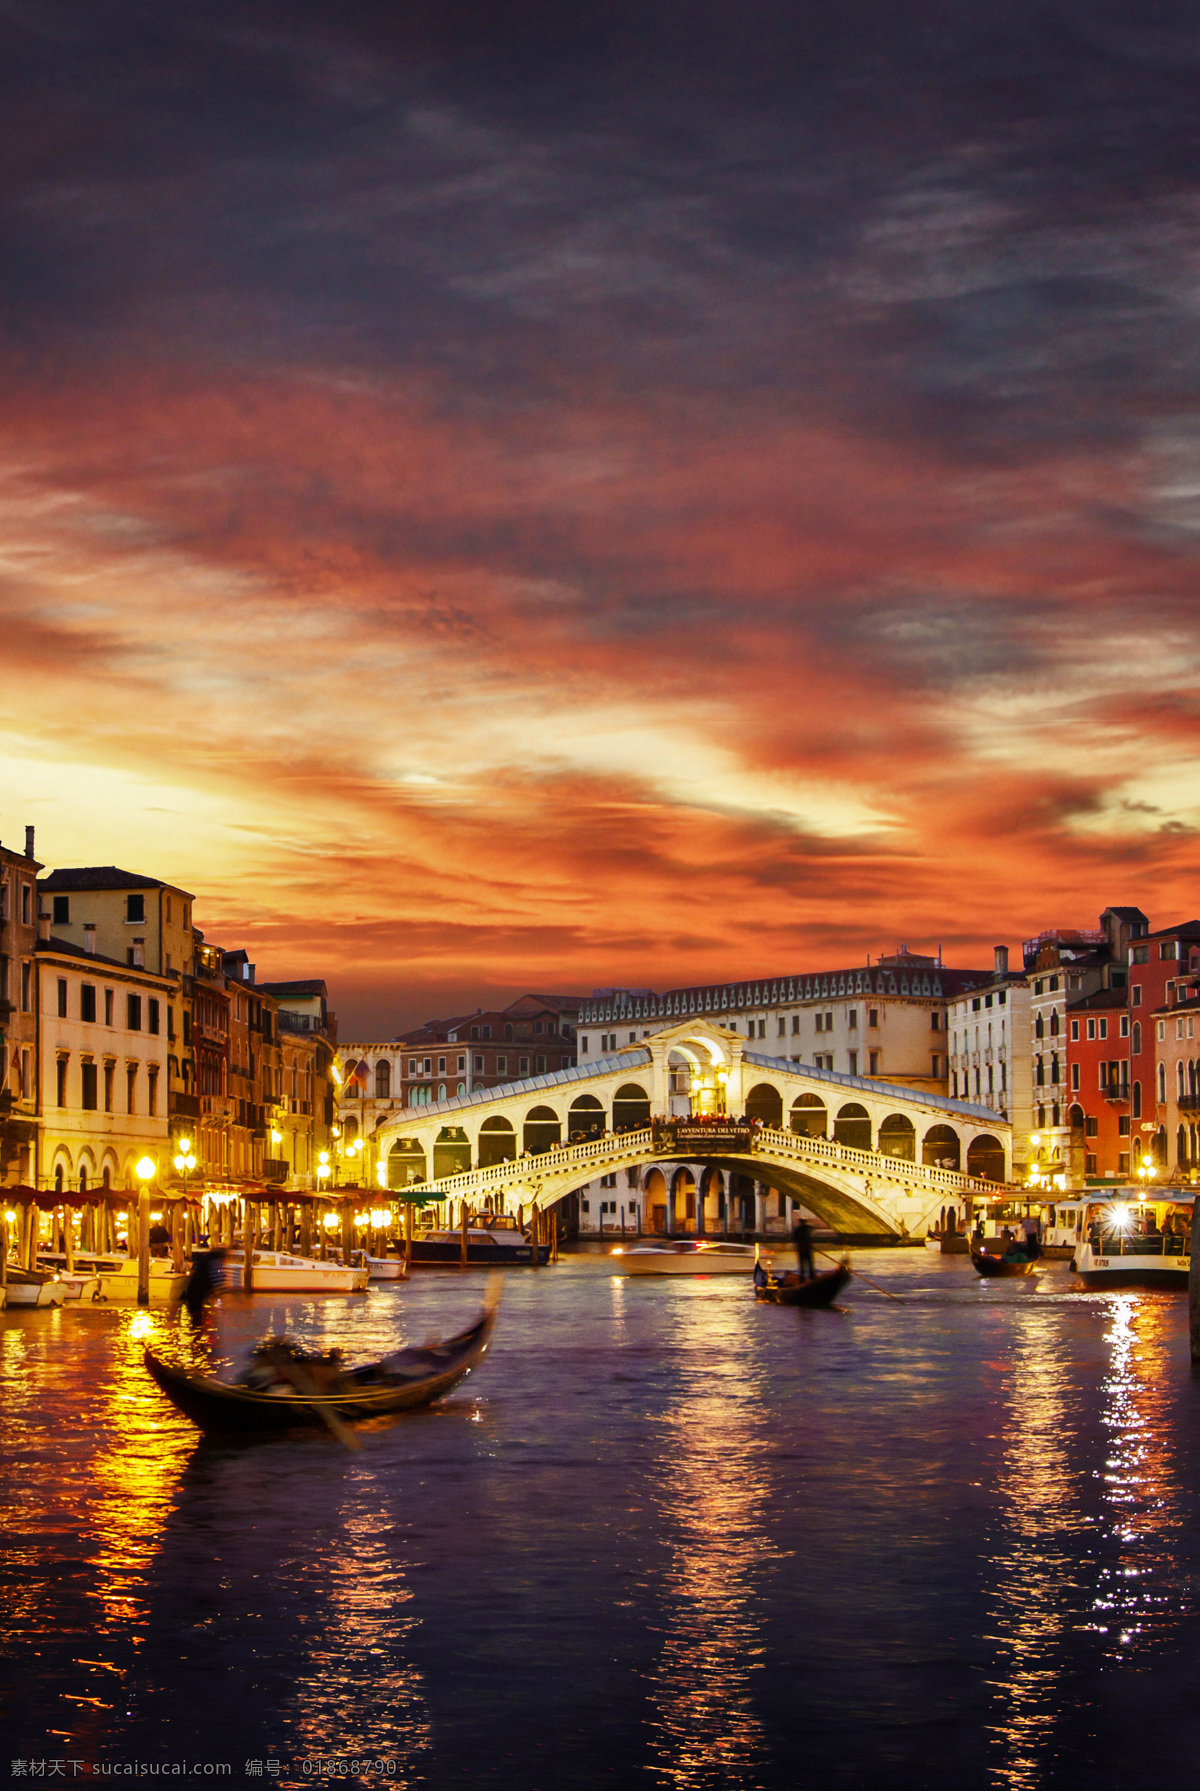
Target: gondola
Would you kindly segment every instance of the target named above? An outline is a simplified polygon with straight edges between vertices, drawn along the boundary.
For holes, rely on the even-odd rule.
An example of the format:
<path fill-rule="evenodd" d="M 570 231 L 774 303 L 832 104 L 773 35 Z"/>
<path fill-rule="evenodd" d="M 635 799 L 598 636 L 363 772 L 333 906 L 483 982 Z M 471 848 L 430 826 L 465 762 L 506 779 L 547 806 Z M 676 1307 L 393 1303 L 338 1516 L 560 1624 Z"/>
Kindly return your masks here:
<path fill-rule="evenodd" d="M 1037 1271 L 1037 1259 L 1019 1260 L 997 1256 L 971 1248 L 971 1261 L 978 1274 L 985 1278 L 1000 1278 L 1028 1276 Z"/>
<path fill-rule="evenodd" d="M 449 1393 L 483 1358 L 490 1344 L 498 1301 L 491 1298 L 477 1321 L 467 1330 L 438 1344 L 400 1350 L 378 1362 L 344 1370 L 328 1358 L 308 1358 L 292 1348 L 290 1382 L 284 1378 L 268 1389 L 225 1380 L 167 1361 L 147 1347 L 144 1352 L 145 1366 L 156 1384 L 178 1409 L 208 1434 L 240 1434 L 323 1426 L 331 1428 L 429 1405 Z M 280 1339 L 278 1351 L 290 1349 Z"/>
<path fill-rule="evenodd" d="M 844 1261 L 835 1268 L 804 1280 L 792 1273 L 755 1284 L 755 1299 L 769 1303 L 817 1308 L 830 1306 L 852 1277 L 848 1262 Z"/>

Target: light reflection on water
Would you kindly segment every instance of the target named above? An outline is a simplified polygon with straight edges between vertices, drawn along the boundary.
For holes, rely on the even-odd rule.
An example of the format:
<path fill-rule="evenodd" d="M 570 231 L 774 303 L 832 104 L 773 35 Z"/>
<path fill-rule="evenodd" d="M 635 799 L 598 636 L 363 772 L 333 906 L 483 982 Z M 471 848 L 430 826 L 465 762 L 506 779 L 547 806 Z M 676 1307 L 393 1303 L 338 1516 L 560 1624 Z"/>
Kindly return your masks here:
<path fill-rule="evenodd" d="M 670 1554 L 665 1573 L 665 1632 L 662 1651 L 650 1674 L 653 1777 L 678 1791 L 692 1791 L 715 1782 L 732 1788 L 756 1785 L 768 1751 L 762 1725 L 753 1703 L 752 1675 L 764 1665 L 757 1579 L 775 1553 L 763 1522 L 769 1494 L 770 1446 L 758 1377 L 750 1365 L 749 1311 L 739 1308 L 714 1328 L 710 1301 L 701 1296 L 681 1299 L 674 1344 L 700 1360 L 672 1410 L 659 1421 L 658 1460 L 651 1478 L 660 1532 Z"/>
<path fill-rule="evenodd" d="M 1055 1351 L 1056 1327 L 1053 1316 L 1043 1310 L 1031 1314 L 1004 1378 L 1005 1436 L 1003 1460 L 996 1487 L 1002 1520 L 1000 1549 L 985 1563 L 985 1581 L 994 1608 L 996 1659 L 993 1679 L 997 1709 L 991 1725 L 999 1756 L 992 1769 L 995 1782 L 1014 1791 L 1026 1791 L 1040 1784 L 1062 1694 L 1062 1633 L 1070 1617 L 1077 1576 L 1078 1537 L 1084 1522 L 1070 1468 L 1073 1416 L 1069 1405 L 1066 1366 Z"/>
<path fill-rule="evenodd" d="M 1069 1296 L 1063 1275 L 983 1288 L 957 1260 L 919 1253 L 871 1254 L 864 1267 L 901 1301 L 853 1288 L 841 1315 L 756 1308 L 742 1283 L 637 1284 L 580 1264 L 509 1280 L 494 1355 L 443 1414 L 368 1429 L 355 1456 L 325 1436 L 214 1450 L 166 1406 L 142 1370 L 139 1332 L 165 1315 L 101 1310 L 0 1314 L 4 1661 L 17 1685 L 13 1754 L 163 1758 L 169 1751 L 288 1758 L 357 1752 L 396 1760 L 393 1782 L 462 1791 L 570 1783 L 573 1791 L 619 1791 L 646 1779 L 666 1791 L 787 1791 L 810 1769 L 830 1791 L 993 1783 L 999 1791 L 1133 1791 L 1159 1778 L 1200 1645 L 1194 1590 L 1200 1529 L 1200 1391 L 1187 1369 L 1186 1305 L 1167 1296 Z M 269 1327 L 365 1355 L 455 1329 L 477 1309 L 483 1277 L 432 1277 L 355 1301 L 233 1299 L 219 1317 L 219 1350 L 233 1359 Z M 1159 1736 L 1151 1781 L 1141 1737 Z"/>

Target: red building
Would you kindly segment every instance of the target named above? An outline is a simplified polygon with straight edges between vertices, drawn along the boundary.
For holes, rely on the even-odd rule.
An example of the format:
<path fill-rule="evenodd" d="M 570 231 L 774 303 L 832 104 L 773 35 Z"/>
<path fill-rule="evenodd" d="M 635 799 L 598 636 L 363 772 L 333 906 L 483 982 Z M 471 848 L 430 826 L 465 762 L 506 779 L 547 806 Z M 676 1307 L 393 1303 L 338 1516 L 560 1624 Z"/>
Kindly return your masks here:
<path fill-rule="evenodd" d="M 1186 1016 L 1183 1039 L 1175 1038 L 1176 1008 L 1189 976 L 1200 972 L 1200 919 L 1154 931 L 1129 947 L 1130 1075 L 1130 1107 L 1135 1156 L 1140 1156 L 1139 1141 L 1162 1167 L 1177 1167 L 1179 1126 L 1193 1123 L 1189 1109 L 1179 1107 L 1176 1062 L 1184 1061 L 1176 1047 L 1186 1045 Z M 1184 1131 L 1189 1150 L 1184 1167 L 1191 1165 L 1190 1136 Z"/>
<path fill-rule="evenodd" d="M 1130 1171 L 1129 1017 L 1126 988 L 1105 987 L 1067 1004 L 1066 1074 L 1068 1082 L 1068 1123 L 1071 1129 L 1072 1157 L 1072 1178 L 1077 1184 L 1080 1177 L 1127 1178 Z"/>

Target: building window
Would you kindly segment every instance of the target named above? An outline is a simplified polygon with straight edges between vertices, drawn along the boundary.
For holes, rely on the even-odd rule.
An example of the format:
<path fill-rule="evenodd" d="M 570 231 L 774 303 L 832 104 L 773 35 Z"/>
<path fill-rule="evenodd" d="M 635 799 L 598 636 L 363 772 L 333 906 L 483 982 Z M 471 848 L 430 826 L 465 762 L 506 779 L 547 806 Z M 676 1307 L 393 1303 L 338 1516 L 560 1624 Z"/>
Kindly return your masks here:
<path fill-rule="evenodd" d="M 1129 1037 L 1130 1027 L 1130 1018 L 1128 1014 L 1121 1014 L 1119 1017 L 1119 1036 L 1123 1038 Z"/>
<path fill-rule="evenodd" d="M 145 921 L 145 898 L 143 893 L 129 893 L 126 899 L 126 923 L 139 923 Z"/>
<path fill-rule="evenodd" d="M 484 1073 L 484 1056 L 476 1054 L 474 1058 L 474 1073 L 477 1075 Z M 497 1059 L 497 1066 L 498 1068 L 503 1064 L 504 1059 Z"/>
<path fill-rule="evenodd" d="M 157 1065 L 150 1064 L 148 1068 L 148 1113 L 152 1116 L 157 1115 L 157 1098 L 159 1069 Z"/>
<path fill-rule="evenodd" d="M 799 1014 L 793 1014 L 791 1029 L 794 1035 L 799 1034 L 800 1028 L 800 1018 Z"/>
<path fill-rule="evenodd" d="M 1080 1066 L 1077 1062 L 1070 1065 L 1070 1085 L 1072 1092 L 1078 1092 L 1080 1087 Z"/>
<path fill-rule="evenodd" d="M 467 1064 L 465 1055 L 459 1055 L 457 1058 L 457 1069 L 460 1073 L 466 1070 Z"/>
<path fill-rule="evenodd" d="M 86 1111 L 97 1111 L 97 1067 L 94 1061 L 85 1059 L 81 1066 L 81 1105 Z"/>
<path fill-rule="evenodd" d="M 536 1073 L 544 1073 L 547 1068 L 547 1058 L 543 1055 L 537 1055 L 535 1065 Z"/>
<path fill-rule="evenodd" d="M 858 1021 L 858 1010 L 852 1007 L 847 1010 L 847 1024 L 849 1029 L 857 1029 Z"/>
<path fill-rule="evenodd" d="M 446 1063 L 447 1061 L 445 1056 L 440 1056 L 438 1059 L 438 1072 L 444 1074 L 446 1070 Z"/>
<path fill-rule="evenodd" d="M 63 1109 L 66 1105 L 66 1088 L 68 1059 L 64 1056 L 58 1056 L 56 1063 L 56 1105 Z"/>
<path fill-rule="evenodd" d="M 1078 1019 L 1072 1019 L 1070 1023 L 1070 1036 L 1072 1043 L 1080 1040 L 1080 1024 Z M 1092 1039 L 1095 1035 L 1095 1024 L 1094 1019 L 1089 1018 L 1087 1022 L 1087 1036 Z"/>
<path fill-rule="evenodd" d="M 110 1114 L 113 1110 L 114 1065 L 111 1061 L 104 1064 L 104 1111 Z"/>
<path fill-rule="evenodd" d="M 377 1062 L 375 1069 L 374 1087 L 376 1100 L 390 1098 L 391 1092 L 391 1063 L 385 1059 Z"/>
<path fill-rule="evenodd" d="M 96 1021 L 96 989 L 94 985 L 82 984 L 80 990 L 80 1016 L 82 1021 L 92 1023 Z"/>
<path fill-rule="evenodd" d="M 858 1072 L 858 1052 L 852 1049 L 848 1054 L 849 1073 L 856 1076 Z"/>
<path fill-rule="evenodd" d="M 936 1079 L 941 1075 L 941 1059 L 936 1053 L 931 1058 L 931 1076 Z"/>
<path fill-rule="evenodd" d="M 879 1074 L 879 1068 L 880 1052 L 877 1048 L 869 1051 L 869 1074 L 873 1076 Z"/>
<path fill-rule="evenodd" d="M 879 1010 L 875 1008 L 868 1009 L 868 1016 L 867 1023 L 869 1028 L 877 1028 L 879 1024 Z"/>
<path fill-rule="evenodd" d="M 1158 1102 L 1165 1103 L 1166 1099 L 1166 1087 L 1165 1064 L 1159 1063 L 1157 1067 L 1158 1097 Z"/>
<path fill-rule="evenodd" d="M 1137 1055 L 1141 1053 L 1142 1045 L 1142 1031 L 1140 1022 L 1135 1022 L 1132 1029 L 1131 1050 L 1131 1054 Z"/>
<path fill-rule="evenodd" d="M 29 961 L 23 961 L 21 965 L 21 1008 L 23 1012 L 30 1012 L 31 990 L 31 967 Z"/>
<path fill-rule="evenodd" d="M 527 1075 L 529 1071 L 529 1064 L 530 1060 L 526 1055 L 519 1058 L 519 1073 L 522 1075 Z"/>
<path fill-rule="evenodd" d="M 22 883 L 22 900 L 21 905 L 22 923 L 27 926 L 32 924 L 31 903 L 31 886 L 27 883 Z"/>
<path fill-rule="evenodd" d="M 142 1001 L 140 995 L 127 995 L 127 1029 L 133 1031 L 140 1030 L 142 1025 Z"/>
<path fill-rule="evenodd" d="M 1161 1019 L 1157 1022 L 1157 1038 L 1159 1042 L 1164 1042 L 1166 1034 L 1165 1020 Z"/>
<path fill-rule="evenodd" d="M 1141 1005 L 1142 1001 L 1142 985 L 1138 984 L 1133 984 L 1130 991 L 1131 1005 Z"/>
<path fill-rule="evenodd" d="M 127 1065 L 127 1101 L 126 1112 L 133 1115 L 136 1111 L 136 1097 L 137 1065 Z"/>
<path fill-rule="evenodd" d="M 160 1031 L 160 1004 L 158 998 L 149 998 L 147 1003 L 148 1017 L 148 1030 L 150 1034 L 158 1035 Z"/>
<path fill-rule="evenodd" d="M 1097 1156 L 1088 1152 L 1085 1156 L 1085 1173 L 1094 1176 L 1097 1172 Z"/>
<path fill-rule="evenodd" d="M 589 1041 L 587 1035 L 583 1035 L 580 1040 L 581 1052 L 586 1055 L 589 1050 Z M 506 1035 L 507 1037 L 507 1028 Z"/>
<path fill-rule="evenodd" d="M 112 1027 L 114 1023 L 114 990 L 106 989 L 104 993 L 104 1022 L 106 1026 Z"/>
<path fill-rule="evenodd" d="M 65 925 L 70 923 L 70 910 L 69 897 L 64 895 L 53 897 L 53 924 L 58 925 Z"/>
<path fill-rule="evenodd" d="M 1141 1115 L 1141 1085 L 1140 1080 L 1134 1080 L 1132 1084 L 1132 1117 L 1140 1119 Z"/>

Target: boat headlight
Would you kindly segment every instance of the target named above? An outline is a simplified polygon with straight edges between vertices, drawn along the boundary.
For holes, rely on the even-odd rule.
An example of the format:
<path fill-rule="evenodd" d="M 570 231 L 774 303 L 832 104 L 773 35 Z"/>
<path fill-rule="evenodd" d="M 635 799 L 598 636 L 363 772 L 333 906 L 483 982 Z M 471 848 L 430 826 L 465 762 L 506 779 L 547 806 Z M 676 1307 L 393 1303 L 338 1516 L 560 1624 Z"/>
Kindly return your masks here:
<path fill-rule="evenodd" d="M 617 1256 L 625 1253 L 624 1252 L 623 1248 L 618 1246 L 614 1248 L 611 1252 L 612 1255 Z"/>

